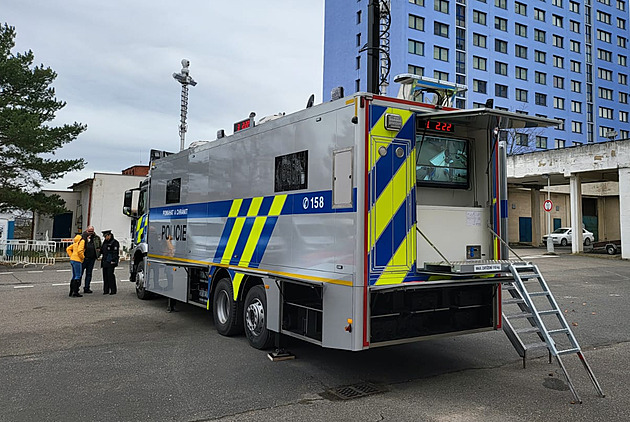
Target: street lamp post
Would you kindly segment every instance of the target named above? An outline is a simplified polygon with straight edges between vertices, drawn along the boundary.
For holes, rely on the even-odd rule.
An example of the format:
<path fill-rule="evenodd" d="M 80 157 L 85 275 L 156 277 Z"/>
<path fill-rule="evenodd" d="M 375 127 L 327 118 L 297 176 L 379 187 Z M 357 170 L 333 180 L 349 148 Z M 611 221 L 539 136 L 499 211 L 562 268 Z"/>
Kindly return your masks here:
<path fill-rule="evenodd" d="M 188 102 L 188 85 L 194 86 L 198 83 L 189 75 L 189 69 L 190 61 L 186 59 L 181 60 L 182 68 L 180 73 L 173 73 L 172 77 L 182 84 L 181 99 L 181 111 L 179 131 L 180 137 L 180 151 L 184 150 L 185 136 L 187 128 L 186 122 Z"/>

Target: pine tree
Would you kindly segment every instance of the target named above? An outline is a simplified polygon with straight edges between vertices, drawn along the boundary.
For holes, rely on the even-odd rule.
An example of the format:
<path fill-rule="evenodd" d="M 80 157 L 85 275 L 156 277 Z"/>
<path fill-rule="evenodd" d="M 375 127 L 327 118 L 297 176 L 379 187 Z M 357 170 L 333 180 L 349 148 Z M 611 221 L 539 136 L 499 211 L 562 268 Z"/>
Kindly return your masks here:
<path fill-rule="evenodd" d="M 60 160 L 51 158 L 60 147 L 76 139 L 88 127 L 77 122 L 56 127 L 46 124 L 55 118 L 55 113 L 64 107 L 66 103 L 55 98 L 55 90 L 50 86 L 57 76 L 53 70 L 43 65 L 33 66 L 34 56 L 32 51 L 14 54 L 10 51 L 15 47 L 15 28 L 5 24 L 0 26 L 0 211 L 20 210 L 25 211 L 35 211 L 50 215 L 65 212 L 64 201 L 57 195 L 47 196 L 40 191 L 43 184 L 62 177 L 68 172 L 82 169 L 85 164 L 83 158 Z"/>

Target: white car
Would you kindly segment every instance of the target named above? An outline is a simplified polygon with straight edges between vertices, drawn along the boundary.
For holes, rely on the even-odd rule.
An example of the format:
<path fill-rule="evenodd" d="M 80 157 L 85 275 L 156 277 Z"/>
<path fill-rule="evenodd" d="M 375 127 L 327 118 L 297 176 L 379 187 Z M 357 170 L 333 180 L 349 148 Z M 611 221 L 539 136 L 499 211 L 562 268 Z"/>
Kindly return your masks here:
<path fill-rule="evenodd" d="M 559 228 L 555 230 L 549 235 L 543 236 L 543 243 L 547 244 L 547 238 L 550 236 L 554 245 L 558 245 L 565 246 L 572 243 L 572 229 L 565 227 L 563 228 Z M 583 229 L 583 243 L 587 246 L 591 245 L 594 241 L 594 237 L 593 233 Z"/>

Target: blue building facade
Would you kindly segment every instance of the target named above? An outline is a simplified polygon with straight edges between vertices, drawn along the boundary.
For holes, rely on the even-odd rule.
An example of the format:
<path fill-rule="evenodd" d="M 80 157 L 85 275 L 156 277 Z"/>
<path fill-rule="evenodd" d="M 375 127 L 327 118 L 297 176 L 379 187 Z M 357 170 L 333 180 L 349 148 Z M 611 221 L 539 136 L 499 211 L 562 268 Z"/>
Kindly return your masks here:
<path fill-rule="evenodd" d="M 628 0 L 519 0 L 390 0 L 391 25 L 389 35 L 391 66 L 387 95 L 396 96 L 399 87 L 392 81 L 396 74 L 412 73 L 467 85 L 468 90 L 456 98 L 454 105 L 459 108 L 483 107 L 488 99 L 493 99 L 495 108 L 558 119 L 564 123 L 558 127 L 515 135 L 512 144 L 525 150 L 558 148 L 613 139 L 626 139 L 630 137 L 628 97 L 630 93 L 628 60 L 630 36 Z M 367 42 L 368 0 L 325 0 L 324 58 L 324 98 L 329 99 L 332 88 L 343 86 L 346 93 L 367 90 L 366 52 L 358 52 Z"/>

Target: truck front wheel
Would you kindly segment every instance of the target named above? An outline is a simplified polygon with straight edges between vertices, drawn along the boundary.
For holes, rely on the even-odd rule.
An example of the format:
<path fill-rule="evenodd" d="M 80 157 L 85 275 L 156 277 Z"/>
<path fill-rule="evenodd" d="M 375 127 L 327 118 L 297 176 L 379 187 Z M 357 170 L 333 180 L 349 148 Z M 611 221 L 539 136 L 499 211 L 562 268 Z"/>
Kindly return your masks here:
<path fill-rule="evenodd" d="M 213 314 L 215 327 L 218 333 L 225 336 L 232 336 L 238 334 L 242 329 L 242 325 L 240 321 L 241 316 L 238 304 L 234 299 L 232 283 L 229 278 L 223 278 L 218 281 L 215 289 L 213 299 Z"/>
<path fill-rule="evenodd" d="M 145 289 L 146 285 L 146 280 L 144 274 L 144 259 L 138 263 L 136 267 L 136 271 L 134 275 L 136 287 L 136 294 L 138 298 L 142 300 L 146 300 L 151 297 L 151 293 Z"/>
<path fill-rule="evenodd" d="M 266 295 L 262 285 L 256 285 L 250 289 L 246 297 L 243 316 L 245 333 L 249 343 L 253 347 L 257 349 L 267 349 L 272 346 L 275 338 L 273 332 L 267 329 L 266 318 L 266 312 L 267 308 L 266 301 Z"/>

